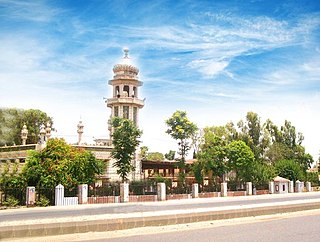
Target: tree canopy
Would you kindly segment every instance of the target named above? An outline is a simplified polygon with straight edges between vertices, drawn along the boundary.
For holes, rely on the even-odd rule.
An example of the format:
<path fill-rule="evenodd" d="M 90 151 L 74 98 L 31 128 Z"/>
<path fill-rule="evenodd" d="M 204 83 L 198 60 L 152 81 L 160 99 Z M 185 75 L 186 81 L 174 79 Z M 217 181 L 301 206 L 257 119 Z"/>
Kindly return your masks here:
<path fill-rule="evenodd" d="M 50 117 L 44 112 L 40 110 L 34 109 L 30 109 L 26 110 L 13 108 L 4 108 L 0 110 L 0 146 L 6 145 L 21 144 L 21 131 L 24 124 L 27 126 L 28 132 L 27 144 L 34 144 L 38 142 L 39 138 L 39 134 L 41 125 L 45 125 L 48 121 L 52 126 L 54 120 Z"/>
<path fill-rule="evenodd" d="M 182 162 L 183 161 L 184 161 L 188 151 L 190 148 L 190 140 L 198 129 L 196 125 L 197 124 L 192 123 L 187 117 L 187 113 L 185 111 L 181 111 L 177 110 L 179 111 L 174 112 L 172 116 L 170 118 L 166 120 L 166 123 L 168 127 L 166 133 L 170 135 L 173 139 L 178 140 L 179 150 L 179 155 L 181 155 Z"/>
<path fill-rule="evenodd" d="M 115 117 L 112 121 L 112 126 L 114 127 L 114 131 L 112 137 L 112 141 L 114 147 L 112 151 L 112 157 L 116 160 L 114 165 L 117 169 L 117 174 L 119 174 L 122 180 L 122 181 L 126 181 L 130 172 L 134 170 L 134 166 L 132 164 L 136 150 L 139 145 L 141 141 L 138 139 L 142 136 L 142 131 L 137 128 L 131 120 Z"/>
<path fill-rule="evenodd" d="M 105 166 L 104 162 L 96 159 L 92 152 L 70 146 L 62 139 L 49 139 L 44 149 L 40 151 L 30 151 L 22 171 L 22 175 L 25 179 L 28 185 L 47 187 L 54 187 L 60 183 L 66 187 L 73 187 L 80 184 L 91 184 L 96 180 L 96 176 L 102 174 Z"/>
<path fill-rule="evenodd" d="M 193 166 L 194 176 L 212 178 L 212 176 L 217 177 L 221 179 L 225 173 L 231 171 L 236 177 L 238 185 L 242 182 L 251 181 L 256 185 L 264 185 L 273 177 L 277 175 L 283 176 L 289 179 L 301 178 L 306 175 L 306 170 L 311 167 L 313 160 L 312 156 L 306 152 L 302 144 L 304 138 L 302 134 L 297 132 L 295 128 L 287 119 L 282 126 L 278 127 L 269 118 L 263 124 L 258 114 L 248 111 L 245 121 L 241 120 L 237 123 L 237 126 L 230 122 L 223 126 L 219 126 L 205 127 L 197 156 L 198 160 Z"/>

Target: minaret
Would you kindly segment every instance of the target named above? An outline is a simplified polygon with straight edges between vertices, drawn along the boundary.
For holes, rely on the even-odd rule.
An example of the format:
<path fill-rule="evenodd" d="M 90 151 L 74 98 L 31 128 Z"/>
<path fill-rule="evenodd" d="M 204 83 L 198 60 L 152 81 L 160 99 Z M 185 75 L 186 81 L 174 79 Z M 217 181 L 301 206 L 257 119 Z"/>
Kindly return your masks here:
<path fill-rule="evenodd" d="M 138 114 L 139 110 L 144 106 L 144 100 L 138 99 L 138 89 L 143 83 L 138 80 L 138 76 L 139 70 L 138 68 L 130 64 L 130 59 L 128 55 L 129 50 L 125 48 L 124 50 L 124 56 L 121 63 L 115 65 L 113 69 L 114 75 L 113 79 L 109 81 L 109 85 L 112 85 L 113 91 L 113 97 L 106 100 L 107 107 L 111 108 L 111 112 L 108 130 L 109 128 L 110 136 L 111 138 L 113 131 L 111 124 L 111 119 L 115 117 L 120 117 L 132 120 L 134 124 L 138 126 Z"/>
<path fill-rule="evenodd" d="M 21 135 L 22 145 L 26 145 L 26 142 L 28 134 L 28 130 L 26 125 L 24 124 L 22 129 L 21 131 Z"/>
<path fill-rule="evenodd" d="M 84 126 L 81 120 L 80 120 L 77 126 L 78 139 L 78 143 L 76 144 L 81 145 L 81 143 L 83 131 Z"/>

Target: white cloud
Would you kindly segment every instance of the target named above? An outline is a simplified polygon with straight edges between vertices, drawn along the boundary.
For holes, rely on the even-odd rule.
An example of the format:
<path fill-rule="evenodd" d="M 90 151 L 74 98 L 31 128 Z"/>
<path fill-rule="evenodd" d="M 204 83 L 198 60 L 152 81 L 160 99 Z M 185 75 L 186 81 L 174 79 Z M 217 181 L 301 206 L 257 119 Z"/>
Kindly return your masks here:
<path fill-rule="evenodd" d="M 205 60 L 193 60 L 187 65 L 191 67 L 191 68 L 198 69 L 199 72 L 204 76 L 208 77 L 212 77 L 219 74 L 220 73 L 228 66 L 228 62 L 227 61 L 223 61 Z"/>

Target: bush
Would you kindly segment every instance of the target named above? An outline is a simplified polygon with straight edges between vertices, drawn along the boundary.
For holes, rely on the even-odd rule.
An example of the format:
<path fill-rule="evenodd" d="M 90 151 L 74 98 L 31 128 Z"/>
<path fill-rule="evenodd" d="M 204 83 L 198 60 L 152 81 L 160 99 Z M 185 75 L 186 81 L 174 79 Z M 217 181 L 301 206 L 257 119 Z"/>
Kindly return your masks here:
<path fill-rule="evenodd" d="M 3 203 L 4 206 L 9 207 L 15 207 L 19 204 L 19 200 L 12 196 L 8 196 L 4 202 Z"/>
<path fill-rule="evenodd" d="M 39 200 L 36 201 L 35 205 L 37 206 L 44 207 L 49 206 L 50 202 L 50 201 L 47 197 L 43 196 L 41 196 Z"/>

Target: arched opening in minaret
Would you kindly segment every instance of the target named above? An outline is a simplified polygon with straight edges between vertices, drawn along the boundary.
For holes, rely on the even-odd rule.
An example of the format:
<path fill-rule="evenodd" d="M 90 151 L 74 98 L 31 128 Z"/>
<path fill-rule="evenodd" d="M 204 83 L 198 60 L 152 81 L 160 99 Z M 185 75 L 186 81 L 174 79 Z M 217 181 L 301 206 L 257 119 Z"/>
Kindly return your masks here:
<path fill-rule="evenodd" d="M 115 96 L 119 98 L 120 96 L 120 90 L 119 86 L 116 86 L 115 89 Z"/>
<path fill-rule="evenodd" d="M 123 88 L 123 92 L 125 97 L 129 97 L 129 86 L 127 85 L 126 84 Z"/>
<path fill-rule="evenodd" d="M 138 98 L 137 97 L 137 87 L 133 87 L 133 92 L 132 97 Z"/>

